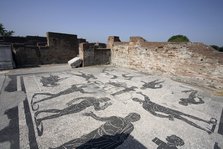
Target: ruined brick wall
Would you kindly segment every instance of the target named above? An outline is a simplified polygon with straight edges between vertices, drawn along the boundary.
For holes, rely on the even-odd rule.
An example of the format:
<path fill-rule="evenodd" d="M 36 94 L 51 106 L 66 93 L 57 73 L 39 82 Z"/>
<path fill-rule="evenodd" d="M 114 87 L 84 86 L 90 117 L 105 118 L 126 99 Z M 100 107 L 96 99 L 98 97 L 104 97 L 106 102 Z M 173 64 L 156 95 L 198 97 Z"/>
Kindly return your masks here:
<path fill-rule="evenodd" d="M 38 66 L 40 63 L 40 59 L 38 49 L 36 46 L 21 44 L 13 44 L 13 48 L 14 58 L 16 66 L 16 67 L 20 68 L 21 67 Z"/>
<path fill-rule="evenodd" d="M 193 83 L 197 85 L 203 86 L 214 89 L 222 89 L 223 85 L 223 53 L 214 50 L 210 47 L 200 43 L 171 43 L 163 42 L 165 43 L 155 42 L 149 42 L 135 41 L 135 38 L 133 42 L 114 42 L 112 48 L 111 64 L 136 69 L 145 72 L 153 72 L 168 75 L 175 79 L 180 81 Z"/>
<path fill-rule="evenodd" d="M 94 65 L 94 44 L 85 43 L 81 43 L 79 46 L 79 55 L 82 60 L 82 66 L 89 66 Z"/>
<path fill-rule="evenodd" d="M 97 65 L 101 65 L 110 64 L 111 56 L 111 50 L 106 48 L 96 48 L 94 52 L 94 64 Z"/>
<path fill-rule="evenodd" d="M 45 56 L 45 54 L 43 54 L 41 52 L 41 57 L 43 58 L 42 62 L 43 64 L 50 63 L 66 63 L 71 59 L 77 56 L 79 53 L 78 47 L 79 47 L 78 42 L 77 35 L 67 34 L 58 33 L 48 32 L 47 35 L 47 40 L 48 46 L 49 48 L 47 52 L 47 56 L 48 58 L 43 57 L 43 55 Z M 41 51 L 43 51 L 42 49 Z M 49 60 L 46 60 L 47 59 Z"/>
<path fill-rule="evenodd" d="M 77 39 L 77 35 L 68 34 L 56 33 L 48 32 L 47 34 L 47 38 L 43 37 L 34 36 L 20 37 L 15 37 L 7 38 L 7 42 L 12 43 L 13 51 L 13 53 L 16 64 L 17 67 L 36 66 L 43 64 L 62 63 L 66 63 L 71 59 L 77 56 L 79 52 L 78 47 L 79 42 L 84 41 L 84 39 Z"/>
<path fill-rule="evenodd" d="M 100 43 L 81 43 L 79 46 L 79 56 L 82 60 L 82 66 L 100 65 L 110 64 L 111 52 L 111 50 L 103 47 L 105 47 L 105 45 Z"/>
<path fill-rule="evenodd" d="M 20 43 L 27 44 L 31 44 L 35 45 L 40 42 L 42 43 L 46 43 L 47 41 L 46 37 L 36 36 L 28 36 L 24 37 L 16 36 L 10 36 L 8 37 L 0 37 L 0 44 L 1 42 L 1 41 L 7 43 Z"/>

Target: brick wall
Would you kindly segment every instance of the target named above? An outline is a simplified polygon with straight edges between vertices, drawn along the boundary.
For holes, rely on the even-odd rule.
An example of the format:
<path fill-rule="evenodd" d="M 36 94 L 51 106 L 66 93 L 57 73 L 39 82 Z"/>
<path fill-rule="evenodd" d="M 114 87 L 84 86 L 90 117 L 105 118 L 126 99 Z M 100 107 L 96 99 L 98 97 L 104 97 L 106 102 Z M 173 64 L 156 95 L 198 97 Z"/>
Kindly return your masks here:
<path fill-rule="evenodd" d="M 111 50 L 106 48 L 104 44 L 94 43 L 81 43 L 79 46 L 79 55 L 82 60 L 82 66 L 100 65 L 110 64 L 111 52 Z"/>
<path fill-rule="evenodd" d="M 130 42 L 119 42 L 107 43 L 113 45 L 111 49 L 111 64 L 136 69 L 145 72 L 151 72 L 168 75 L 174 79 L 185 82 L 188 82 L 214 89 L 222 89 L 223 85 L 223 53 L 217 51 L 208 46 L 201 43 L 171 43 L 163 42 L 165 43 L 157 42 L 146 42 L 139 38 L 140 40 L 135 39 Z"/>
<path fill-rule="evenodd" d="M 26 45 L 22 44 L 14 44 L 13 47 L 14 47 L 13 50 L 15 63 L 17 68 L 25 67 L 38 66 L 40 63 L 40 58 L 38 52 L 38 48 L 35 46 Z"/>
<path fill-rule="evenodd" d="M 36 66 L 44 64 L 61 63 L 66 63 L 71 59 L 77 56 L 79 52 L 78 46 L 80 41 L 81 42 L 85 40 L 83 39 L 79 39 L 78 40 L 77 35 L 58 33 L 48 32 L 47 34 L 47 38 L 41 37 L 32 36 L 22 37 L 8 38 L 7 41 L 12 43 L 13 51 L 14 56 L 16 64 L 17 67 Z"/>
<path fill-rule="evenodd" d="M 94 54 L 94 64 L 97 65 L 101 65 L 110 64 L 111 58 L 111 50 L 106 48 L 97 48 L 99 49 L 95 49 Z"/>
<path fill-rule="evenodd" d="M 66 63 L 71 59 L 77 56 L 79 52 L 78 47 L 78 42 L 77 35 L 68 34 L 56 33 L 48 32 L 47 35 L 48 51 L 48 55 L 46 55 L 50 58 L 46 61 L 41 61 L 44 63 L 42 64 L 49 63 Z M 42 49 L 41 51 L 43 51 Z M 46 59 L 45 57 L 44 59 Z"/>

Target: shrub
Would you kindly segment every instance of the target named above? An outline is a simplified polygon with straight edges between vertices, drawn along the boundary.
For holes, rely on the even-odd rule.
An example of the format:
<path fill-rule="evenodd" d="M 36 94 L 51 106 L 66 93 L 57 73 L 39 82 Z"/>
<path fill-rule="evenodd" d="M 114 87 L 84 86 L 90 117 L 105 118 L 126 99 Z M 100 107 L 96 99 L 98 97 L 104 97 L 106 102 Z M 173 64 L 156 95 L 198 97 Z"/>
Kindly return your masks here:
<path fill-rule="evenodd" d="M 186 36 L 182 35 L 175 35 L 171 37 L 168 39 L 168 42 L 190 42 L 190 41 Z"/>
<path fill-rule="evenodd" d="M 220 47 L 216 45 L 211 45 L 211 47 L 220 52 L 223 52 L 223 47 Z"/>
<path fill-rule="evenodd" d="M 209 45 L 216 50 L 219 50 L 219 47 L 216 45 Z"/>
<path fill-rule="evenodd" d="M 14 32 L 15 31 L 9 31 L 4 28 L 3 24 L 0 23 L 0 35 L 1 37 L 5 37 L 12 36 Z"/>

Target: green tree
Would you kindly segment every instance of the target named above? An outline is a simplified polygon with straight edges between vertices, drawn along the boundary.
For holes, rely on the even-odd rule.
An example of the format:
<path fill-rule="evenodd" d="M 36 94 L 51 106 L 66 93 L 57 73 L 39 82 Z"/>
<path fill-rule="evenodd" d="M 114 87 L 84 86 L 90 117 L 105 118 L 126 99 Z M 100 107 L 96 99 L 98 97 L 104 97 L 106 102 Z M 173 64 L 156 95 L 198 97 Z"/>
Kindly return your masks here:
<path fill-rule="evenodd" d="M 212 45 L 210 46 L 216 50 L 219 50 L 219 47 L 216 45 Z"/>
<path fill-rule="evenodd" d="M 171 37 L 168 39 L 168 42 L 190 42 L 190 41 L 186 36 L 182 35 L 175 35 Z"/>
<path fill-rule="evenodd" d="M 9 31 L 4 28 L 3 24 L 0 23 L 0 35 L 1 37 L 5 37 L 12 36 L 14 32 L 15 31 Z"/>
<path fill-rule="evenodd" d="M 219 50 L 221 52 L 223 52 L 223 47 L 220 47 Z"/>
<path fill-rule="evenodd" d="M 223 52 L 223 47 L 220 47 L 216 45 L 211 45 L 211 47 L 220 52 Z"/>

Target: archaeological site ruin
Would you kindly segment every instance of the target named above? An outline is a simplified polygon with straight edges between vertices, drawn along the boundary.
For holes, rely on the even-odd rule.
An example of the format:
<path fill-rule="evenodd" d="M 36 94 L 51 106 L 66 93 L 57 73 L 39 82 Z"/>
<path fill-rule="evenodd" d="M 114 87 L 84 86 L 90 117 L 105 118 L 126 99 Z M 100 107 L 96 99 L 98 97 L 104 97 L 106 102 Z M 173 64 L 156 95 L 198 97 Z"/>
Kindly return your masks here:
<path fill-rule="evenodd" d="M 209 46 L 202 43 L 186 42 L 150 42 L 139 36 L 131 36 L 128 41 L 122 41 L 119 36 L 109 36 L 106 43 L 95 42 L 91 43 L 84 39 L 72 34 L 48 32 L 45 37 L 32 36 L 20 37 L 10 37 L 0 38 L 0 115 L 0 148 L 42 149 L 49 148 L 62 149 L 66 148 L 125 149 L 174 149 L 181 148 L 188 149 L 193 148 L 216 149 L 223 148 L 223 53 L 216 50 Z"/>
<path fill-rule="evenodd" d="M 222 75 L 223 73 L 223 53 L 215 50 L 213 48 L 202 43 L 194 43 L 190 42 L 186 43 L 160 42 L 151 42 L 147 41 L 141 37 L 135 36 L 130 37 L 129 41 L 122 42 L 118 36 L 109 36 L 108 39 L 107 44 L 103 43 L 90 43 L 85 39 L 80 38 L 76 35 L 69 34 L 48 32 L 46 37 L 31 36 L 23 37 L 9 37 L 0 39 L 1 56 L 0 59 L 0 69 L 7 69 L 27 67 L 34 67 L 46 64 L 55 64 L 66 63 L 71 59 L 77 57 L 81 58 L 81 66 L 104 65 L 109 64 L 138 70 L 143 72 L 163 74 L 167 75 L 175 80 L 214 89 L 222 89 L 223 83 Z"/>

